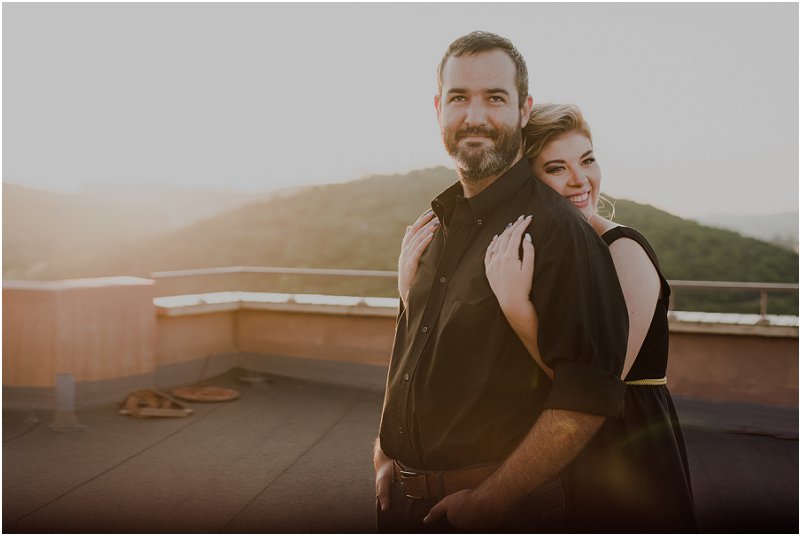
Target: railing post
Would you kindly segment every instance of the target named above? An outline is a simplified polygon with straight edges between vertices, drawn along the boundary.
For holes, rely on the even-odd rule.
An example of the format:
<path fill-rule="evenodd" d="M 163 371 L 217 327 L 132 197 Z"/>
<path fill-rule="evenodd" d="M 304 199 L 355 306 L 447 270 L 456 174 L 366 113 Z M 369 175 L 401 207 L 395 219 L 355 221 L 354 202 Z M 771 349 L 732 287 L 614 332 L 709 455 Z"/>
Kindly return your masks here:
<path fill-rule="evenodd" d="M 767 314 L 767 290 L 764 288 L 760 288 L 760 318 L 759 322 L 764 324 L 768 323 Z"/>

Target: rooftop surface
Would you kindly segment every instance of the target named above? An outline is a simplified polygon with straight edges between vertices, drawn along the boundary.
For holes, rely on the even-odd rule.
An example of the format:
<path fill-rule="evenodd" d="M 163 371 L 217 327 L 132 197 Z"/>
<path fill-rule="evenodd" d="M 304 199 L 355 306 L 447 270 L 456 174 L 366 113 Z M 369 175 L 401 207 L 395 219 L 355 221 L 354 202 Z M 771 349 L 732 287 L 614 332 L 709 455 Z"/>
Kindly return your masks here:
<path fill-rule="evenodd" d="M 100 406 L 78 412 L 78 420 L 88 428 L 79 432 L 60 433 L 49 430 L 52 414 L 36 413 L 40 422 L 30 422 L 29 412 L 3 411 L 3 532 L 249 533 L 266 532 L 374 532 L 375 500 L 371 460 L 372 440 L 376 434 L 383 395 L 382 391 L 317 383 L 300 379 L 262 374 L 266 381 L 257 384 L 240 381 L 247 373 L 240 368 L 203 383 L 240 390 L 242 396 L 233 402 L 188 404 L 195 412 L 188 418 L 137 419 L 117 414 L 114 406 Z M 720 403 L 675 399 L 686 437 L 699 525 L 701 532 L 798 532 L 798 410 L 734 403 Z"/>

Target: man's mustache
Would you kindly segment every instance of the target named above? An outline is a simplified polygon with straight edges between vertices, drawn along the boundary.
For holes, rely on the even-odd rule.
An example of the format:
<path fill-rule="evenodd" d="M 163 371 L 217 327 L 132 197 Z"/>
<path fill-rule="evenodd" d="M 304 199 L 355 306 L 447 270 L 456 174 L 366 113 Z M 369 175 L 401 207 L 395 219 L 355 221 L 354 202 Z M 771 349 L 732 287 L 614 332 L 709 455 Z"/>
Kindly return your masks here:
<path fill-rule="evenodd" d="M 466 127 L 457 131 L 457 132 L 455 137 L 457 141 L 465 137 L 476 136 L 485 136 L 490 138 L 494 140 L 497 139 L 497 132 L 496 130 L 484 127 Z"/>

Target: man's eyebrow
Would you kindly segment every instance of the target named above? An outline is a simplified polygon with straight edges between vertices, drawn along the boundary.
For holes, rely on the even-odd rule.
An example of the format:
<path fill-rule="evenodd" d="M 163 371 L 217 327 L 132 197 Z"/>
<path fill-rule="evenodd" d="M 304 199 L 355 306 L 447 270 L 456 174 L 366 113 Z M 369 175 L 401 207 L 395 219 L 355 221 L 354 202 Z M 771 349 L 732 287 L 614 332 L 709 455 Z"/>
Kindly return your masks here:
<path fill-rule="evenodd" d="M 484 93 L 489 94 L 500 94 L 509 95 L 509 91 L 503 88 L 491 88 L 484 91 Z M 447 90 L 446 94 L 463 94 L 468 93 L 468 90 L 463 88 L 451 88 Z"/>
<path fill-rule="evenodd" d="M 543 167 L 554 163 L 566 163 L 565 160 L 561 159 L 553 159 L 543 163 Z M 582 159 L 589 155 L 593 153 L 593 152 L 592 148 L 581 155 L 580 159 Z"/>

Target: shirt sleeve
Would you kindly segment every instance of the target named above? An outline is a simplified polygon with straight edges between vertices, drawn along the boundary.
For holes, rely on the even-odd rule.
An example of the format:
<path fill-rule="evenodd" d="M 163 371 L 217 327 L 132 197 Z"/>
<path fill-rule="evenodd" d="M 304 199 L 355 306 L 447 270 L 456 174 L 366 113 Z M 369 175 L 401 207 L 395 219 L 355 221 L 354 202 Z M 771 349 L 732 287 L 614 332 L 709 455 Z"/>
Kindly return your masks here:
<path fill-rule="evenodd" d="M 538 347 L 545 363 L 554 369 L 553 385 L 545 403 L 545 409 L 562 409 L 612 417 L 622 417 L 626 385 L 620 378 L 625 358 L 628 333 L 628 314 L 620 285 L 608 248 L 590 226 L 571 213 L 556 212 L 549 225 L 535 231 L 536 261 L 532 297 L 539 318 Z"/>

